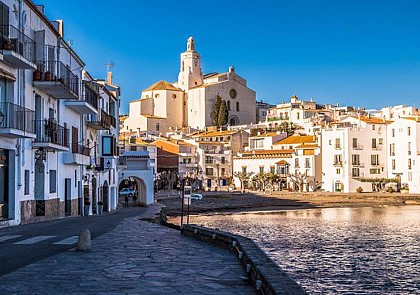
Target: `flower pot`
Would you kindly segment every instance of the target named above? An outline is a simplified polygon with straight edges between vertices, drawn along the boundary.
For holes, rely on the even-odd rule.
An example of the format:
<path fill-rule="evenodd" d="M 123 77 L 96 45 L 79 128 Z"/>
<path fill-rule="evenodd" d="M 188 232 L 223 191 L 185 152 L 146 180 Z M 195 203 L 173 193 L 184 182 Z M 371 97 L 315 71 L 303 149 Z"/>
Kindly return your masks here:
<path fill-rule="evenodd" d="M 48 81 L 52 81 L 53 79 L 52 73 L 48 71 L 45 73 L 45 80 Z"/>
<path fill-rule="evenodd" d="M 12 50 L 13 49 L 13 45 L 10 43 L 4 43 L 3 45 L 3 49 L 6 50 Z"/>
<path fill-rule="evenodd" d="M 36 81 L 40 81 L 41 79 L 41 72 L 37 70 L 35 72 L 34 70 L 33 76 L 33 80 Z"/>

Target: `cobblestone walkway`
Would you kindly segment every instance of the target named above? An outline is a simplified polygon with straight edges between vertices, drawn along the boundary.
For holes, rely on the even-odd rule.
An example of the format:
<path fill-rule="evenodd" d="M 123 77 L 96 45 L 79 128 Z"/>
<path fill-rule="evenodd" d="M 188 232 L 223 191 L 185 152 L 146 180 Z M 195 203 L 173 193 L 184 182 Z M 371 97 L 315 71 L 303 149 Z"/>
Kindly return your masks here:
<path fill-rule="evenodd" d="M 154 294 L 255 294 L 252 288 L 239 278 L 244 274 L 236 257 L 232 255 L 227 251 L 181 235 L 178 231 L 144 221 L 140 221 L 136 218 L 128 218 L 115 229 L 108 233 L 92 240 L 92 251 L 82 253 L 70 250 L 40 261 L 8 274 L 0 278 L 0 294 Z"/>

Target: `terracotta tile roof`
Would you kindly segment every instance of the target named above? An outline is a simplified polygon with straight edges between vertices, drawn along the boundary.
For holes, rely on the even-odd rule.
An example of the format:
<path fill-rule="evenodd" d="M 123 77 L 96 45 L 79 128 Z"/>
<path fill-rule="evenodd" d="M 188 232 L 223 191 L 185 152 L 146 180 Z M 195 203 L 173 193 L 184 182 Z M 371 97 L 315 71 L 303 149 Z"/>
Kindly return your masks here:
<path fill-rule="evenodd" d="M 312 149 L 319 148 L 318 144 L 314 143 L 309 143 L 305 144 L 306 143 L 302 144 L 294 148 L 299 149 L 305 148 Z"/>
<path fill-rule="evenodd" d="M 262 150 L 252 151 L 242 152 L 240 156 L 233 157 L 236 159 L 249 159 L 256 158 L 254 159 L 261 158 L 291 158 L 293 153 L 296 151 L 293 149 L 283 149 L 281 150 Z"/>
<path fill-rule="evenodd" d="M 249 137 L 252 138 L 256 138 L 269 137 L 273 137 L 279 134 L 276 132 L 269 132 L 267 133 L 262 134 L 258 135 Z"/>
<path fill-rule="evenodd" d="M 234 134 L 238 132 L 238 130 L 227 130 L 225 131 L 210 131 L 202 133 L 197 134 L 192 136 L 193 137 L 197 137 L 201 138 L 204 137 L 208 137 L 223 136 L 230 135 Z"/>
<path fill-rule="evenodd" d="M 385 121 L 384 119 L 376 117 L 360 116 L 360 118 L 359 118 L 355 116 L 351 116 L 356 119 L 360 119 L 363 122 L 370 124 L 389 124 L 393 121 Z"/>
<path fill-rule="evenodd" d="M 416 122 L 420 122 L 420 117 L 400 117 L 403 119 L 411 120 Z"/>
<path fill-rule="evenodd" d="M 182 90 L 163 80 L 160 81 L 154 84 L 147 88 L 148 89 L 143 90 L 143 92 L 147 91 L 158 90 L 169 90 L 178 91 L 182 91 Z"/>
<path fill-rule="evenodd" d="M 296 136 L 290 136 L 286 138 L 275 143 L 274 144 L 274 145 L 291 144 L 299 144 L 312 143 L 316 143 L 316 137 L 314 136 L 304 136 L 298 135 Z"/>

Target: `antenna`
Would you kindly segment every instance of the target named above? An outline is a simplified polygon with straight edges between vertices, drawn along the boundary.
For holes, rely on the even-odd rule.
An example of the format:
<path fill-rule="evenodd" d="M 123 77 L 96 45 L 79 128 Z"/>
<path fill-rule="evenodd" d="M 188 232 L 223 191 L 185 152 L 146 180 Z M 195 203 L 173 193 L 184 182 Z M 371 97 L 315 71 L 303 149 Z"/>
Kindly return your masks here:
<path fill-rule="evenodd" d="M 109 69 L 114 67 L 115 63 L 112 61 L 110 61 L 106 64 L 107 72 L 109 72 Z"/>

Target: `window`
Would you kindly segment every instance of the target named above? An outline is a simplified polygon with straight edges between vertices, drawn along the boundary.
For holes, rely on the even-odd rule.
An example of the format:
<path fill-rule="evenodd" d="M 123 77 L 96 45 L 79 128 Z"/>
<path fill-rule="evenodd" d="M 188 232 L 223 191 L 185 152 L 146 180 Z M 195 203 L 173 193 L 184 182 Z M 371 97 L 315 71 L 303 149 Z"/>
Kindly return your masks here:
<path fill-rule="evenodd" d="M 225 157 L 221 157 L 221 163 L 224 164 L 225 164 L 226 160 L 225 162 Z"/>
<path fill-rule="evenodd" d="M 25 178 L 24 189 L 24 193 L 25 195 L 29 195 L 30 179 L 30 172 L 29 170 L 25 170 Z"/>
<path fill-rule="evenodd" d="M 237 97 L 237 93 L 235 89 L 231 89 L 229 92 L 230 97 L 233 99 Z"/>
<path fill-rule="evenodd" d="M 225 175 L 225 168 L 221 168 L 221 175 Z"/>
<path fill-rule="evenodd" d="M 341 174 L 341 169 L 337 168 L 336 170 L 336 174 Z"/>
<path fill-rule="evenodd" d="M 239 105 L 239 103 L 237 100 L 236 105 L 236 111 L 240 112 L 238 111 L 240 111 Z"/>
<path fill-rule="evenodd" d="M 259 173 L 264 173 L 264 166 L 260 166 L 259 169 Z"/>
<path fill-rule="evenodd" d="M 358 154 L 353 154 L 352 157 L 352 165 L 360 165 L 360 155 Z"/>
<path fill-rule="evenodd" d="M 102 156 L 113 156 L 114 154 L 115 149 L 114 138 L 111 136 L 103 136 L 102 139 Z"/>
<path fill-rule="evenodd" d="M 375 154 L 377 155 L 371 155 L 371 165 L 375 166 L 379 165 L 379 155 Z"/>
<path fill-rule="evenodd" d="M 57 191 L 57 175 L 56 170 L 49 170 L 49 186 L 50 184 L 49 192 L 52 193 L 56 193 Z"/>
<path fill-rule="evenodd" d="M 156 131 L 160 131 L 160 124 L 158 123 L 156 123 Z"/>
<path fill-rule="evenodd" d="M 340 138 L 336 138 L 335 141 L 335 149 L 341 149 L 341 147 Z"/>
<path fill-rule="evenodd" d="M 395 156 L 395 144 L 393 143 L 391 144 L 390 145 L 390 156 Z"/>
<path fill-rule="evenodd" d="M 396 168 L 396 163 L 395 159 L 392 159 L 392 170 L 395 170 Z"/>
<path fill-rule="evenodd" d="M 310 168 L 310 158 L 305 158 L 305 168 Z"/>
<path fill-rule="evenodd" d="M 383 145 L 383 138 L 379 138 L 379 145 Z"/>
<path fill-rule="evenodd" d="M 412 163 L 411 159 L 408 159 L 408 169 L 411 170 L 412 168 Z"/>
<path fill-rule="evenodd" d="M 408 155 L 411 155 L 411 142 L 408 142 Z"/>
<path fill-rule="evenodd" d="M 342 163 L 342 155 L 335 155 L 334 158 L 334 165 L 341 165 Z"/>
<path fill-rule="evenodd" d="M 295 168 L 299 168 L 299 158 L 295 158 Z"/>
<path fill-rule="evenodd" d="M 352 177 L 359 177 L 360 175 L 359 168 L 352 168 Z"/>
<path fill-rule="evenodd" d="M 407 130 L 409 137 L 411 134 L 411 127 L 408 127 Z"/>
<path fill-rule="evenodd" d="M 372 130 L 375 130 L 375 125 L 372 125 Z"/>
<path fill-rule="evenodd" d="M 231 111 L 231 103 L 232 102 L 228 101 L 227 102 L 228 111 Z"/>
<path fill-rule="evenodd" d="M 257 139 L 259 140 L 254 140 L 254 148 L 263 148 L 264 146 L 264 139 Z"/>
<path fill-rule="evenodd" d="M 247 166 L 243 166 L 242 169 L 242 173 L 247 173 Z"/>
<path fill-rule="evenodd" d="M 376 138 L 372 138 L 372 148 L 375 149 L 377 148 L 377 143 Z"/>
<path fill-rule="evenodd" d="M 275 166 L 270 166 L 270 173 L 273 173 L 274 175 L 275 171 Z"/>
<path fill-rule="evenodd" d="M 357 146 L 357 138 L 353 138 L 352 141 L 352 146 L 353 148 L 357 148 L 358 144 Z"/>
<path fill-rule="evenodd" d="M 381 170 L 379 169 L 370 169 L 370 174 L 380 174 Z"/>
<path fill-rule="evenodd" d="M 206 168 L 206 175 L 209 176 L 213 176 L 213 168 Z"/>
<path fill-rule="evenodd" d="M 206 156 L 205 159 L 205 163 L 208 164 L 212 164 L 213 162 L 213 158 L 210 156 Z"/>
<path fill-rule="evenodd" d="M 392 137 L 395 137 L 395 129 L 393 129 L 391 130 L 392 134 Z"/>

